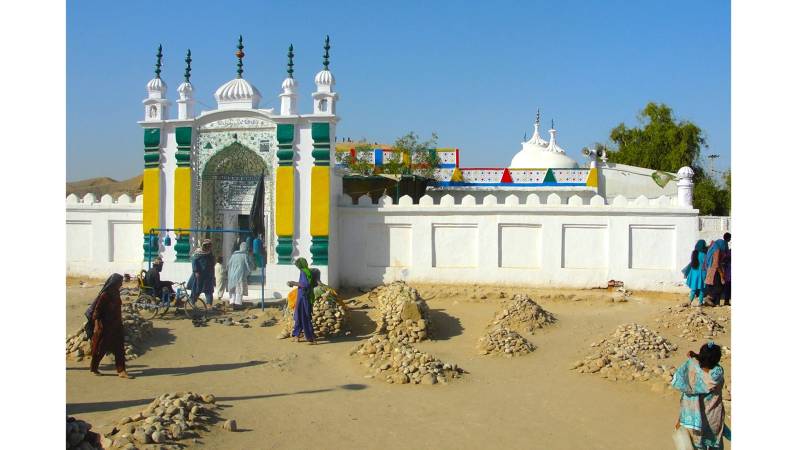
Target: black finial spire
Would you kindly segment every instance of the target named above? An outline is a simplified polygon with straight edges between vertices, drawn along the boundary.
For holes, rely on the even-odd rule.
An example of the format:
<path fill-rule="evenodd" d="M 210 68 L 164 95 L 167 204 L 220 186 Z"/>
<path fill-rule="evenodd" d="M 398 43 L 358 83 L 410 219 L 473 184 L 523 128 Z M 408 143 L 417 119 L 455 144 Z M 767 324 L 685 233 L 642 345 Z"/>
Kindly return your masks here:
<path fill-rule="evenodd" d="M 331 48 L 329 42 L 329 37 L 330 36 L 326 35 L 324 50 L 325 50 L 323 62 L 324 70 L 328 70 L 329 62 L 329 49 Z"/>
<path fill-rule="evenodd" d="M 535 123 L 538 124 L 540 123 L 540 110 L 541 109 L 537 108 L 537 111 Z"/>
<path fill-rule="evenodd" d="M 238 59 L 237 68 L 237 78 L 242 78 L 243 69 L 243 65 L 242 60 L 245 55 L 243 51 L 244 47 L 242 41 L 242 35 L 239 36 L 238 47 L 237 45 L 238 50 L 235 54 Z"/>
<path fill-rule="evenodd" d="M 157 61 L 155 67 L 155 78 L 160 79 L 161 68 L 162 64 L 161 62 L 162 58 L 162 46 L 163 45 L 159 44 L 157 55 Z"/>
<path fill-rule="evenodd" d="M 190 81 L 191 65 L 192 60 L 191 57 L 191 50 L 187 49 L 186 59 L 185 57 L 186 66 L 184 76 L 185 82 L 189 83 Z"/>
<path fill-rule="evenodd" d="M 293 46 L 294 45 L 290 44 L 288 52 L 288 59 L 287 70 L 288 78 L 293 78 L 293 59 L 294 55 L 293 50 Z"/>
<path fill-rule="evenodd" d="M 554 119 L 551 119 L 551 129 L 555 129 L 554 126 Z"/>

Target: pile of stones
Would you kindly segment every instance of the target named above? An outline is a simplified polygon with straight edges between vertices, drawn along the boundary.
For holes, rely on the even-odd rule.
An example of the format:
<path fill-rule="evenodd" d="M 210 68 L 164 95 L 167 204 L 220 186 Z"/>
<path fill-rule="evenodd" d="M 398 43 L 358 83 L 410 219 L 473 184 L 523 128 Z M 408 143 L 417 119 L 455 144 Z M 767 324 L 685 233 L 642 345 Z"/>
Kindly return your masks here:
<path fill-rule="evenodd" d="M 349 334 L 349 312 L 346 306 L 336 298 L 332 290 L 327 290 L 324 294 L 314 301 L 312 308 L 312 324 L 316 338 L 327 338 L 336 337 Z M 279 340 L 289 337 L 294 327 L 294 319 L 293 312 L 287 308 L 284 320 L 285 324 L 278 336 Z"/>
<path fill-rule="evenodd" d="M 153 332 L 153 325 L 151 321 L 143 319 L 133 308 L 130 304 L 124 304 L 122 314 L 123 319 L 125 356 L 126 360 L 131 360 L 136 358 L 141 355 L 144 351 L 143 345 Z M 77 361 L 83 361 L 84 359 L 91 358 L 91 341 L 87 336 L 85 331 L 82 326 L 81 328 L 66 338 L 66 354 L 67 358 Z M 113 355 L 108 357 L 113 359 Z"/>
<path fill-rule="evenodd" d="M 671 329 L 680 333 L 680 337 L 687 339 L 692 342 L 703 339 L 711 339 L 716 336 L 725 332 L 725 327 L 721 322 L 728 320 L 723 317 L 718 319 L 714 319 L 699 308 L 687 306 L 666 307 L 664 314 L 655 320 L 658 328 L 663 329 Z"/>
<path fill-rule="evenodd" d="M 212 322 L 227 326 L 238 326 L 244 328 L 250 328 L 251 326 L 249 323 L 250 320 L 255 320 L 259 317 L 255 315 L 247 315 L 247 316 L 236 318 L 230 316 L 224 317 L 220 317 L 212 319 L 211 318 Z"/>
<path fill-rule="evenodd" d="M 380 314 L 377 325 L 376 333 L 388 335 L 389 340 L 405 344 L 418 342 L 430 338 L 430 329 L 429 310 L 427 304 L 416 289 L 407 285 L 400 280 L 374 289 L 370 294 Z"/>
<path fill-rule="evenodd" d="M 483 355 L 500 355 L 508 357 L 521 356 L 532 352 L 536 347 L 525 338 L 521 333 L 528 333 L 533 334 L 535 329 L 539 329 L 556 322 L 555 316 L 547 311 L 525 294 L 518 294 L 503 301 L 500 309 L 489 324 L 487 333 L 478 340 L 478 352 Z"/>
<path fill-rule="evenodd" d="M 155 399 L 141 412 L 124 418 L 117 423 L 112 431 L 100 440 L 104 448 L 142 448 L 150 444 L 158 444 L 161 448 L 176 449 L 185 447 L 177 442 L 185 439 L 198 437 L 200 431 L 208 430 L 208 426 L 219 421 L 215 397 L 210 394 L 199 394 L 190 392 L 180 393 L 164 393 Z M 222 423 L 222 428 L 236 432 L 236 422 L 231 419 Z"/>
<path fill-rule="evenodd" d="M 547 325 L 555 323 L 556 319 L 554 315 L 543 308 L 526 294 L 517 294 L 510 299 L 503 301 L 501 310 L 496 313 L 493 321 L 489 324 L 489 328 L 503 327 L 519 331 L 533 333 L 535 329 L 540 329 Z"/>
<path fill-rule="evenodd" d="M 89 450 L 100 449 L 99 435 L 90 431 L 92 426 L 86 422 L 78 420 L 73 417 L 67 417 L 66 422 L 66 449 Z"/>
<path fill-rule="evenodd" d="M 365 377 L 382 379 L 391 384 L 446 384 L 450 381 L 461 377 L 464 371 L 455 364 L 445 363 L 431 355 L 420 350 L 410 345 L 390 340 L 387 336 L 377 335 L 358 345 L 352 349 L 350 354 L 363 358 L 362 364 L 371 372 Z"/>
<path fill-rule="evenodd" d="M 651 364 L 648 360 L 657 359 L 665 359 L 673 352 L 677 350 L 677 346 L 671 344 L 668 340 L 649 329 L 636 323 L 619 325 L 610 337 L 591 345 L 597 350 L 584 359 L 573 364 L 572 369 L 576 370 L 581 373 L 598 373 L 602 376 L 613 381 L 619 380 L 642 381 L 654 380 L 669 383 L 676 368 L 666 365 Z"/>
<path fill-rule="evenodd" d="M 495 354 L 504 355 L 509 357 L 525 355 L 532 352 L 536 347 L 515 331 L 502 327 L 497 327 L 479 339 L 478 344 L 478 349 L 480 353 L 484 355 Z"/>

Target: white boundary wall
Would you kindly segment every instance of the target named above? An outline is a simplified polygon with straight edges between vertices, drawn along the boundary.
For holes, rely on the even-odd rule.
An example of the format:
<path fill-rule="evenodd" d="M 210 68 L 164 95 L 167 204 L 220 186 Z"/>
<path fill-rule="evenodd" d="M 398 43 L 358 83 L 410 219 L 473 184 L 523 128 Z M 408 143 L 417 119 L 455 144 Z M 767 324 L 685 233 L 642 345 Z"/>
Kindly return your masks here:
<path fill-rule="evenodd" d="M 416 206 L 406 195 L 394 206 L 390 197 L 382 197 L 378 205 L 372 205 L 367 196 L 362 197 L 357 205 L 351 205 L 348 198 L 342 198 L 339 207 L 338 257 L 340 285 L 369 286 L 396 280 L 426 282 L 475 283 L 586 288 L 604 286 L 612 279 L 623 281 L 628 288 L 670 291 L 685 291 L 681 271 L 698 237 L 698 210 L 676 206 L 666 195 L 653 200 L 642 196 L 631 201 L 619 195 L 608 205 L 603 197 L 596 195 L 587 201 L 576 195 L 569 197 L 552 192 L 544 199 L 532 193 L 523 198 L 509 195 L 501 205 L 493 194 L 484 196 L 479 205 L 470 194 L 456 205 L 452 196 L 446 195 L 437 203 L 426 194 Z"/>
<path fill-rule="evenodd" d="M 341 197 L 338 207 L 338 234 L 332 237 L 339 252 L 331 253 L 330 264 L 338 264 L 339 286 L 370 286 L 397 280 L 428 282 L 474 283 L 587 288 L 605 286 L 608 280 L 622 280 L 629 288 L 674 291 L 685 291 L 681 271 L 698 237 L 698 210 L 678 207 L 670 197 L 627 199 L 619 195 L 608 204 L 599 194 L 587 200 L 577 195 L 551 193 L 546 196 L 537 194 L 507 195 L 500 204 L 494 194 L 482 195 L 478 201 L 468 194 L 457 204 L 452 196 L 446 195 L 437 201 L 426 194 L 416 206 L 407 195 L 395 206 L 390 197 L 382 197 L 378 205 L 372 205 L 368 197 L 362 197 L 357 205 L 351 205 L 348 197 Z M 105 194 L 99 201 L 91 193 L 81 198 L 71 194 L 66 200 L 67 274 L 104 277 L 114 272 L 135 274 L 144 266 L 141 236 L 142 196 L 132 199 L 124 194 L 116 200 Z M 186 264 L 170 263 L 176 273 L 163 274 L 182 282 Z M 277 277 L 277 271 L 293 271 L 294 266 L 267 267 L 267 280 Z M 267 297 L 278 295 L 286 288 L 268 283 Z"/>
<path fill-rule="evenodd" d="M 97 200 L 94 194 L 88 193 L 82 199 L 71 193 L 66 199 L 66 269 L 68 275 L 78 275 L 104 278 L 115 272 L 135 275 L 142 268 L 143 254 L 142 229 L 142 195 L 132 199 L 125 193 L 115 200 L 108 194 Z"/>

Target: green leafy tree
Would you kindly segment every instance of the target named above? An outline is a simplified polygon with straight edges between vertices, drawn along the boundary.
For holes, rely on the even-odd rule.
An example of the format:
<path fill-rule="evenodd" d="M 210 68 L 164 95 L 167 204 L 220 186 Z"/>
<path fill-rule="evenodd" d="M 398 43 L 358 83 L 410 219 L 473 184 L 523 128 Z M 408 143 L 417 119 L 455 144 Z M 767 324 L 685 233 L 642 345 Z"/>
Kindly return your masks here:
<path fill-rule="evenodd" d="M 410 132 L 396 140 L 393 146 L 396 155 L 400 160 L 400 167 L 391 167 L 400 171 L 394 174 L 412 174 L 428 178 L 432 178 L 438 165 L 440 164 L 440 159 L 437 151 L 431 151 L 437 146 L 438 136 L 433 132 L 431 138 L 425 141 L 420 141 L 418 136 L 414 132 Z M 386 165 L 383 172 L 389 173 Z"/>
<path fill-rule="evenodd" d="M 374 174 L 374 166 L 370 161 L 368 157 L 369 153 L 373 150 L 371 145 L 364 143 L 355 144 L 354 150 L 355 156 L 349 152 L 341 152 L 337 153 L 337 163 L 343 164 L 346 166 L 349 173 L 364 176 L 369 176 Z"/>
<path fill-rule="evenodd" d="M 649 168 L 674 173 L 684 166 L 690 166 L 697 168 L 696 162 L 699 158 L 701 149 L 707 146 L 704 134 L 698 126 L 688 121 L 675 121 L 671 108 L 665 105 L 651 102 L 637 115 L 641 126 L 629 128 L 622 122 L 610 132 L 610 139 L 617 148 L 608 152 L 609 160 L 613 162 Z"/>
<path fill-rule="evenodd" d="M 695 173 L 694 206 L 703 214 L 728 215 L 730 208 L 730 188 L 724 189 L 706 174 L 699 163 L 702 149 L 708 147 L 704 132 L 695 124 L 689 121 L 675 119 L 671 108 L 664 104 L 649 102 L 638 115 L 639 127 L 629 127 L 622 123 L 611 130 L 609 138 L 612 145 L 597 144 L 597 148 L 606 151 L 610 162 L 643 167 L 665 172 L 676 173 L 681 167 L 688 166 L 692 167 Z"/>

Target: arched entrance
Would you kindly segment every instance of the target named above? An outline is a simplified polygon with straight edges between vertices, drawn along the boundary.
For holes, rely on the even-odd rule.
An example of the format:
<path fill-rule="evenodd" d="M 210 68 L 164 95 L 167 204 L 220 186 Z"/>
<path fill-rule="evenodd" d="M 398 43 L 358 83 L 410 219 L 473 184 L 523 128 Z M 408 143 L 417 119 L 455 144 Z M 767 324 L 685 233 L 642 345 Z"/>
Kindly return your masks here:
<path fill-rule="evenodd" d="M 256 186 L 262 174 L 266 177 L 265 185 L 270 185 L 271 169 L 257 153 L 239 142 L 234 142 L 213 155 L 206 163 L 201 176 L 200 209 L 200 228 L 247 228 L 251 205 Z M 209 236 L 213 241 L 213 250 L 215 255 L 222 255 L 227 259 L 234 249 L 237 237 L 229 233 L 213 233 Z M 268 192 L 265 201 L 265 222 L 267 230 L 264 243 L 268 245 L 272 236 L 271 197 Z"/>

